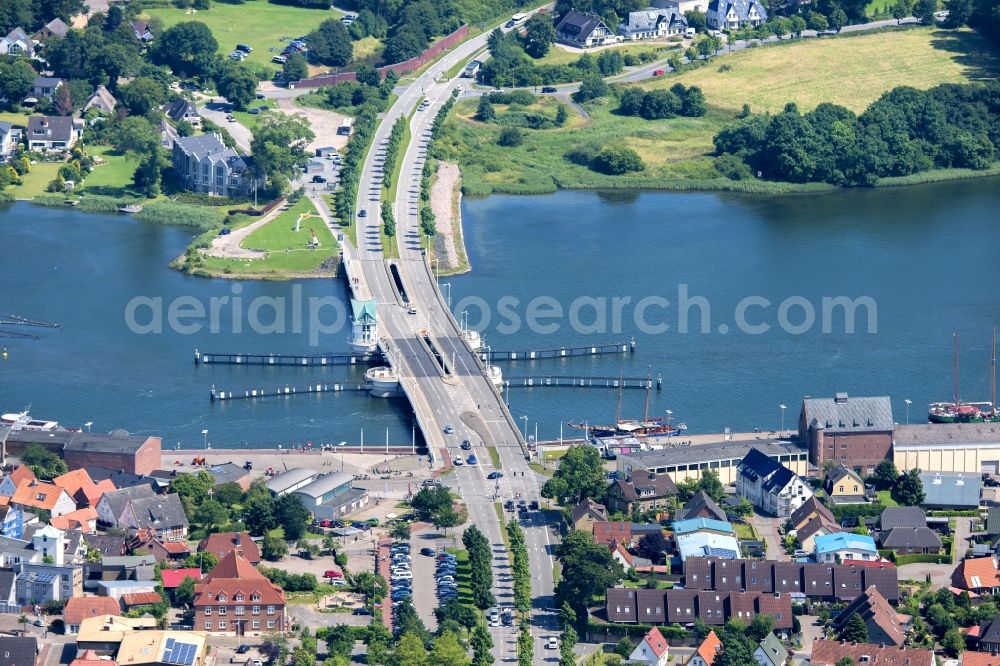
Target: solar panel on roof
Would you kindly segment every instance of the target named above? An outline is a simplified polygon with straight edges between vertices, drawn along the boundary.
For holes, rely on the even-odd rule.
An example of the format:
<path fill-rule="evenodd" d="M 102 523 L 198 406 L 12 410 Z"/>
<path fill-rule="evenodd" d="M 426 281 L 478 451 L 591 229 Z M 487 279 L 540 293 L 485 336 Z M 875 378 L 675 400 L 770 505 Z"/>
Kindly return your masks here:
<path fill-rule="evenodd" d="M 173 648 L 175 642 L 175 638 L 168 638 L 166 641 L 166 648 L 169 650 Z"/>
<path fill-rule="evenodd" d="M 707 556 L 713 556 L 734 559 L 738 559 L 738 553 L 734 550 L 716 547 L 706 546 L 705 548 Z"/>

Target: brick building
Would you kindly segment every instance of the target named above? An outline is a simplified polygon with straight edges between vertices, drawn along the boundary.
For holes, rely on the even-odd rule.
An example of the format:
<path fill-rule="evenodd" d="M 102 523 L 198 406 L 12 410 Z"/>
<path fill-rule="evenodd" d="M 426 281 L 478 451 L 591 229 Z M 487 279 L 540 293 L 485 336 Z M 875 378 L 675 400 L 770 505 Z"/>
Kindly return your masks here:
<path fill-rule="evenodd" d="M 809 461 L 820 468 L 827 461 L 835 461 L 863 474 L 870 474 L 878 463 L 887 458 L 892 459 L 892 447 L 894 426 L 890 398 L 886 396 L 850 398 L 846 392 L 836 394 L 834 398 L 816 398 L 806 397 L 803 401 L 799 423 L 799 436 L 809 449 Z"/>
<path fill-rule="evenodd" d="M 119 430 L 109 434 L 63 431 L 24 431 L 10 432 L 7 442 L 7 455 L 21 455 L 30 444 L 38 444 L 63 457 L 69 469 L 97 466 L 139 474 L 149 474 L 161 466 L 161 438 L 151 436 L 134 436 Z"/>
<path fill-rule="evenodd" d="M 196 630 L 218 635 L 260 636 L 268 631 L 286 631 L 285 605 L 285 594 L 281 588 L 271 582 L 234 549 L 200 582 L 196 584 L 194 603 L 195 617 L 194 626 Z"/>

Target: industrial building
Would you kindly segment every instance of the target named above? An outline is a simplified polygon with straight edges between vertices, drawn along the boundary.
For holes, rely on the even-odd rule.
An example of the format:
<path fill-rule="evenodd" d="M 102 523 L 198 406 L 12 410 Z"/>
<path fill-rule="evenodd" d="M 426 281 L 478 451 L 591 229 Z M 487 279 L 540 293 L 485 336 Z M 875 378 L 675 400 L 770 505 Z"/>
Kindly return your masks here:
<path fill-rule="evenodd" d="M 310 483 L 295 490 L 294 494 L 300 497 L 304 506 L 308 509 L 315 518 L 328 519 L 336 518 L 359 509 L 367 504 L 368 500 L 367 490 L 362 488 L 352 488 L 354 477 L 350 474 L 343 472 L 332 472 L 315 480 Z"/>
<path fill-rule="evenodd" d="M 980 423 L 928 424 L 897 425 L 893 434 L 893 458 L 898 470 L 919 468 L 924 471 L 932 471 L 974 474 L 1000 474 L 1000 423 Z"/>
<path fill-rule="evenodd" d="M 724 485 L 736 482 L 738 466 L 751 449 L 756 449 L 785 466 L 797 475 L 804 476 L 809 472 L 808 451 L 796 442 L 784 440 L 753 439 L 692 446 L 672 446 L 662 449 L 622 454 L 617 457 L 617 471 L 626 478 L 631 478 L 634 473 L 645 472 L 669 475 L 676 484 L 688 478 L 696 480 L 700 479 L 702 471 L 709 469 L 716 472 Z"/>

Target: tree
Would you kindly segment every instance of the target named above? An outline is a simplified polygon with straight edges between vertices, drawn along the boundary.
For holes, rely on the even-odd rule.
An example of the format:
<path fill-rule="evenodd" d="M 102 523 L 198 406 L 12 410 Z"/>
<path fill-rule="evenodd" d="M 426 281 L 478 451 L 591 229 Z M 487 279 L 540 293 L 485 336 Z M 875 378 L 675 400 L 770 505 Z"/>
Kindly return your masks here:
<path fill-rule="evenodd" d="M 754 508 L 752 503 L 744 497 L 745 498 L 741 498 L 740 502 L 732 508 L 733 513 L 742 517 L 747 517 L 753 514 Z"/>
<path fill-rule="evenodd" d="M 229 510 L 221 503 L 214 499 L 205 499 L 195 511 L 193 518 L 195 523 L 209 529 L 219 526 L 225 525 L 229 520 Z"/>
<path fill-rule="evenodd" d="M 724 487 L 719 478 L 718 473 L 713 470 L 703 470 L 698 483 L 699 489 L 703 491 L 716 502 L 721 501 L 724 495 Z"/>
<path fill-rule="evenodd" d="M 529 56 L 537 59 L 546 55 L 556 38 L 556 33 L 553 18 L 549 13 L 535 13 L 526 21 L 525 50 Z"/>
<path fill-rule="evenodd" d="M 399 522 L 394 524 L 390 530 L 390 537 L 396 540 L 403 541 L 409 540 L 410 535 L 410 525 L 405 522 Z"/>
<path fill-rule="evenodd" d="M 264 633 L 258 649 L 265 658 L 272 664 L 280 664 L 284 663 L 285 657 L 288 653 L 288 640 L 283 632 L 272 632 Z"/>
<path fill-rule="evenodd" d="M 268 533 L 265 537 L 262 544 L 261 553 L 262 557 L 270 561 L 277 561 L 287 555 L 288 551 L 287 542 L 272 533 Z"/>
<path fill-rule="evenodd" d="M 565 627 L 560 637 L 560 653 L 559 666 L 576 666 L 577 662 L 574 652 L 574 648 L 578 639 L 576 631 L 571 627 Z"/>
<path fill-rule="evenodd" d="M 219 560 L 217 556 L 210 552 L 202 551 L 191 555 L 184 561 L 184 568 L 199 568 L 204 573 L 208 573 L 218 564 Z"/>
<path fill-rule="evenodd" d="M 948 11 L 948 15 L 945 23 L 946 27 L 955 28 L 967 25 L 974 12 L 974 4 L 973 0 L 945 0 L 945 7 Z"/>
<path fill-rule="evenodd" d="M 568 119 L 568 112 L 566 106 L 562 104 L 559 104 L 555 116 L 554 121 L 557 126 L 564 126 Z"/>
<path fill-rule="evenodd" d="M 882 489 L 892 488 L 899 476 L 899 474 L 893 460 L 886 459 L 879 462 L 874 471 L 873 476 L 874 481 L 877 488 Z"/>
<path fill-rule="evenodd" d="M 195 591 L 195 580 L 189 576 L 185 576 L 175 589 L 174 594 L 174 600 L 177 604 L 190 606 L 193 603 Z"/>
<path fill-rule="evenodd" d="M 460 642 L 456 634 L 450 631 L 444 631 L 435 639 L 433 647 L 429 655 L 429 663 L 439 666 L 466 666 L 470 663 L 466 653 L 466 649 Z"/>
<path fill-rule="evenodd" d="M 254 536 L 262 536 L 278 526 L 274 515 L 274 500 L 268 491 L 263 494 L 253 492 L 253 487 L 246 501 L 242 515 L 242 519 L 249 532 Z"/>
<path fill-rule="evenodd" d="M 0 99 L 5 99 L 8 108 L 14 108 L 20 105 L 21 101 L 30 94 L 33 89 L 36 73 L 28 63 L 22 60 L 16 60 L 12 63 L 0 62 Z"/>
<path fill-rule="evenodd" d="M 401 637 L 395 649 L 393 662 L 395 666 L 427 666 L 428 654 L 423 641 L 420 636 L 415 633 L 409 632 L 405 632 Z"/>
<path fill-rule="evenodd" d="M 207 498 L 214 483 L 213 477 L 206 470 L 201 470 L 192 474 L 181 474 L 171 481 L 170 487 L 170 491 L 177 494 L 184 500 L 197 504 Z"/>
<path fill-rule="evenodd" d="M 935 13 L 937 9 L 937 5 L 936 0 L 917 0 L 913 8 L 913 14 L 920 19 L 923 24 L 933 26 L 935 23 Z"/>
<path fill-rule="evenodd" d="M 475 119 L 481 122 L 488 122 L 494 119 L 496 114 L 493 106 L 489 99 L 489 95 L 485 95 L 480 98 L 475 116 Z"/>
<path fill-rule="evenodd" d="M 259 174 L 263 175 L 274 185 L 283 187 L 294 174 L 297 166 L 302 166 L 309 160 L 304 148 L 305 144 L 314 139 L 315 135 L 304 118 L 294 115 L 275 113 L 264 113 L 258 122 L 251 145 L 255 168 Z"/>
<path fill-rule="evenodd" d="M 615 646 L 613 652 L 624 659 L 628 659 L 631 654 L 637 645 L 627 636 L 623 636 Z"/>
<path fill-rule="evenodd" d="M 897 20 L 897 24 L 898 26 L 902 19 L 910 16 L 911 10 L 911 5 L 909 0 L 898 0 L 891 6 L 891 13 L 893 18 Z"/>
<path fill-rule="evenodd" d="M 204 23 L 193 21 L 185 21 L 177 24 L 166 30 L 155 42 L 150 54 L 154 63 L 166 65 L 177 74 L 183 76 L 198 76 L 206 79 L 211 76 L 216 65 L 216 56 L 218 49 L 218 43 L 211 31 Z"/>
<path fill-rule="evenodd" d="M 111 130 L 108 137 L 111 144 L 119 151 L 141 155 L 149 155 L 159 144 L 159 133 L 152 124 L 143 116 L 130 116 L 117 123 Z M 209 485 L 181 496 L 186 498 L 203 497 L 211 485 L 211 477 L 209 477 Z M 178 477 L 175 482 L 182 481 L 182 485 L 189 483 L 186 479 L 195 475 L 185 474 Z"/>
<path fill-rule="evenodd" d="M 809 29 L 820 31 L 828 30 L 829 25 L 826 16 L 818 12 L 810 12 L 808 15 L 807 24 Z"/>
<path fill-rule="evenodd" d="M 731 619 L 726 625 L 725 630 L 721 632 L 722 646 L 713 662 L 713 666 L 749 666 L 756 663 L 753 656 L 753 651 L 756 646 L 752 645 L 742 624 L 738 620 L 733 628 Z"/>
<path fill-rule="evenodd" d="M 295 540 L 300 539 L 305 532 L 306 524 L 310 517 L 310 513 L 303 505 L 300 497 L 295 494 L 289 493 L 278 497 L 275 501 L 274 515 L 277 523 L 283 527 L 285 540 Z"/>
<path fill-rule="evenodd" d="M 461 516 L 455 510 L 453 506 L 449 504 L 438 511 L 434 516 L 432 521 L 436 529 L 441 530 L 445 530 L 445 533 L 450 528 L 461 524 Z"/>
<path fill-rule="evenodd" d="M 952 628 L 947 631 L 941 640 L 941 645 L 948 657 L 957 658 L 965 650 L 965 641 L 961 633 L 958 628 Z"/>
<path fill-rule="evenodd" d="M 411 500 L 411 506 L 419 519 L 425 522 L 433 521 L 433 516 L 447 506 L 451 506 L 452 500 L 449 492 L 446 487 L 435 485 L 437 486 L 424 487 L 413 496 Z"/>
<path fill-rule="evenodd" d="M 697 10 L 691 10 L 693 11 L 684 12 L 688 27 L 694 28 L 698 32 L 704 32 L 707 28 L 707 17 L 705 13 Z"/>
<path fill-rule="evenodd" d="M 839 32 L 842 27 L 848 23 L 848 18 L 844 10 L 837 6 L 829 15 L 828 20 L 829 27 Z"/>
<path fill-rule="evenodd" d="M 527 623 L 525 621 L 521 626 L 517 642 L 517 658 L 518 666 L 532 666 L 533 660 L 533 638 Z"/>
<path fill-rule="evenodd" d="M 559 603 L 568 602 L 579 618 L 587 618 L 587 605 L 592 597 L 619 583 L 625 574 L 622 565 L 613 558 L 610 551 L 605 545 L 596 543 L 591 533 L 574 530 L 568 533 L 563 541 L 556 549 L 556 555 L 562 566 L 562 574 L 556 588 L 556 596 Z"/>
<path fill-rule="evenodd" d="M 491 666 L 494 662 L 494 658 L 491 652 L 494 644 L 490 634 L 484 625 L 481 622 L 476 624 L 472 632 L 470 641 L 473 651 L 472 666 Z M 458 605 L 456 602 L 448 605 Z"/>
<path fill-rule="evenodd" d="M 655 532 L 644 535 L 639 541 L 638 547 L 643 556 L 655 562 L 659 562 L 663 557 L 664 553 L 668 551 L 669 545 L 666 539 L 661 532 Z"/>
<path fill-rule="evenodd" d="M 618 148 L 606 148 L 597 154 L 591 164 L 591 168 L 599 172 L 611 175 L 620 175 L 631 172 L 636 172 L 644 170 L 645 166 L 640 156 L 630 148 L 622 147 Z"/>
<path fill-rule="evenodd" d="M 66 463 L 56 454 L 49 451 L 38 444 L 29 444 L 22 455 L 21 460 L 35 475 L 40 480 L 47 481 L 66 473 L 68 469 Z"/>
<path fill-rule="evenodd" d="M 64 83 L 58 86 L 55 92 L 53 99 L 54 106 L 57 113 L 62 116 L 71 116 L 74 108 L 71 92 L 69 86 Z"/>
<path fill-rule="evenodd" d="M 242 503 L 244 496 L 244 492 L 240 486 L 234 482 L 228 482 L 215 487 L 213 491 L 213 498 L 217 500 L 225 507 L 231 507 L 235 504 Z"/>
<path fill-rule="evenodd" d="M 257 86 L 257 78 L 246 64 L 236 62 L 229 62 L 222 69 L 217 81 L 218 92 L 227 99 L 237 110 L 243 110 L 254 98 Z"/>
<path fill-rule="evenodd" d="M 297 81 L 308 77 L 308 67 L 306 59 L 301 53 L 296 52 L 288 56 L 286 61 L 283 65 L 282 72 L 282 77 L 287 81 Z"/>
<path fill-rule="evenodd" d="M 925 495 L 919 469 L 911 469 L 899 477 L 895 488 L 894 495 L 895 499 L 901 504 L 907 506 L 918 506 L 924 501 Z"/>
<path fill-rule="evenodd" d="M 559 466 L 554 474 L 544 485 L 541 490 L 542 497 L 555 499 L 561 505 L 568 503 L 575 504 L 589 497 L 599 501 L 604 498 L 608 485 L 599 452 L 596 448 L 588 445 L 579 445 L 570 448 L 560 461 Z"/>
<path fill-rule="evenodd" d="M 642 88 L 631 86 L 621 91 L 619 98 L 619 102 L 618 113 L 630 116 L 639 115 L 646 93 Z"/>
<path fill-rule="evenodd" d="M 520 128 L 514 127 L 506 127 L 502 129 L 497 141 L 497 144 L 504 147 L 516 147 L 521 145 L 524 141 L 524 137 Z"/>
<path fill-rule="evenodd" d="M 314 30 L 308 34 L 309 58 L 314 63 L 337 67 L 343 67 L 350 62 L 353 52 L 353 47 L 350 35 L 341 21 L 333 19 L 326 19 Z"/>
<path fill-rule="evenodd" d="M 594 99 L 606 96 L 610 93 L 610 88 L 599 74 L 593 73 L 584 75 L 579 88 L 572 96 L 574 101 L 582 103 Z"/>
<path fill-rule="evenodd" d="M 806 29 L 807 25 L 806 21 L 799 15 L 790 16 L 790 28 L 792 33 L 797 37 L 801 37 L 802 31 Z"/>
<path fill-rule="evenodd" d="M 152 79 L 145 77 L 139 77 L 120 89 L 119 96 L 120 101 L 126 106 L 132 115 L 144 115 L 164 104 L 164 92 L 162 86 Z"/>
<path fill-rule="evenodd" d="M 748 628 L 747 632 L 751 639 L 758 643 L 761 641 L 774 630 L 775 621 L 773 616 L 765 614 L 755 614 Z"/>

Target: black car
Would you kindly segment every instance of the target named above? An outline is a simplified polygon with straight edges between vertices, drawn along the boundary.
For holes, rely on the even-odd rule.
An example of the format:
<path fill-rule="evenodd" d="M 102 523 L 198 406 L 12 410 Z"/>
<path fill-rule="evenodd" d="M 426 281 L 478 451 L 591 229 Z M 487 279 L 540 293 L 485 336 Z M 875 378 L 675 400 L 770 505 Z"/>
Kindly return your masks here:
<path fill-rule="evenodd" d="M 464 440 L 460 446 L 461 450 L 471 450 L 472 446 L 471 447 L 471 442 L 468 440 Z"/>
<path fill-rule="evenodd" d="M 352 612 L 353 615 L 362 616 L 368 616 L 372 615 L 372 611 L 368 608 L 363 606 L 355 609 Z"/>
<path fill-rule="evenodd" d="M 324 183 L 326 182 L 326 178 L 324 176 L 320 175 L 314 175 L 312 178 L 312 182 L 315 183 Z"/>
<path fill-rule="evenodd" d="M 434 557 L 436 553 L 434 549 L 429 547 L 422 547 L 419 554 L 430 557 Z"/>
<path fill-rule="evenodd" d="M 538 510 L 540 507 L 538 500 L 532 500 L 529 505 L 530 510 Z"/>
<path fill-rule="evenodd" d="M 239 654 L 245 654 L 249 652 L 251 648 L 250 645 L 246 644 L 242 644 L 237 648 L 236 653 Z"/>
<path fill-rule="evenodd" d="M 558 92 L 556 88 L 552 86 L 543 86 L 541 90 L 542 93 L 553 93 Z"/>
<path fill-rule="evenodd" d="M 363 209 L 358 212 L 358 217 L 367 217 L 367 211 Z"/>

